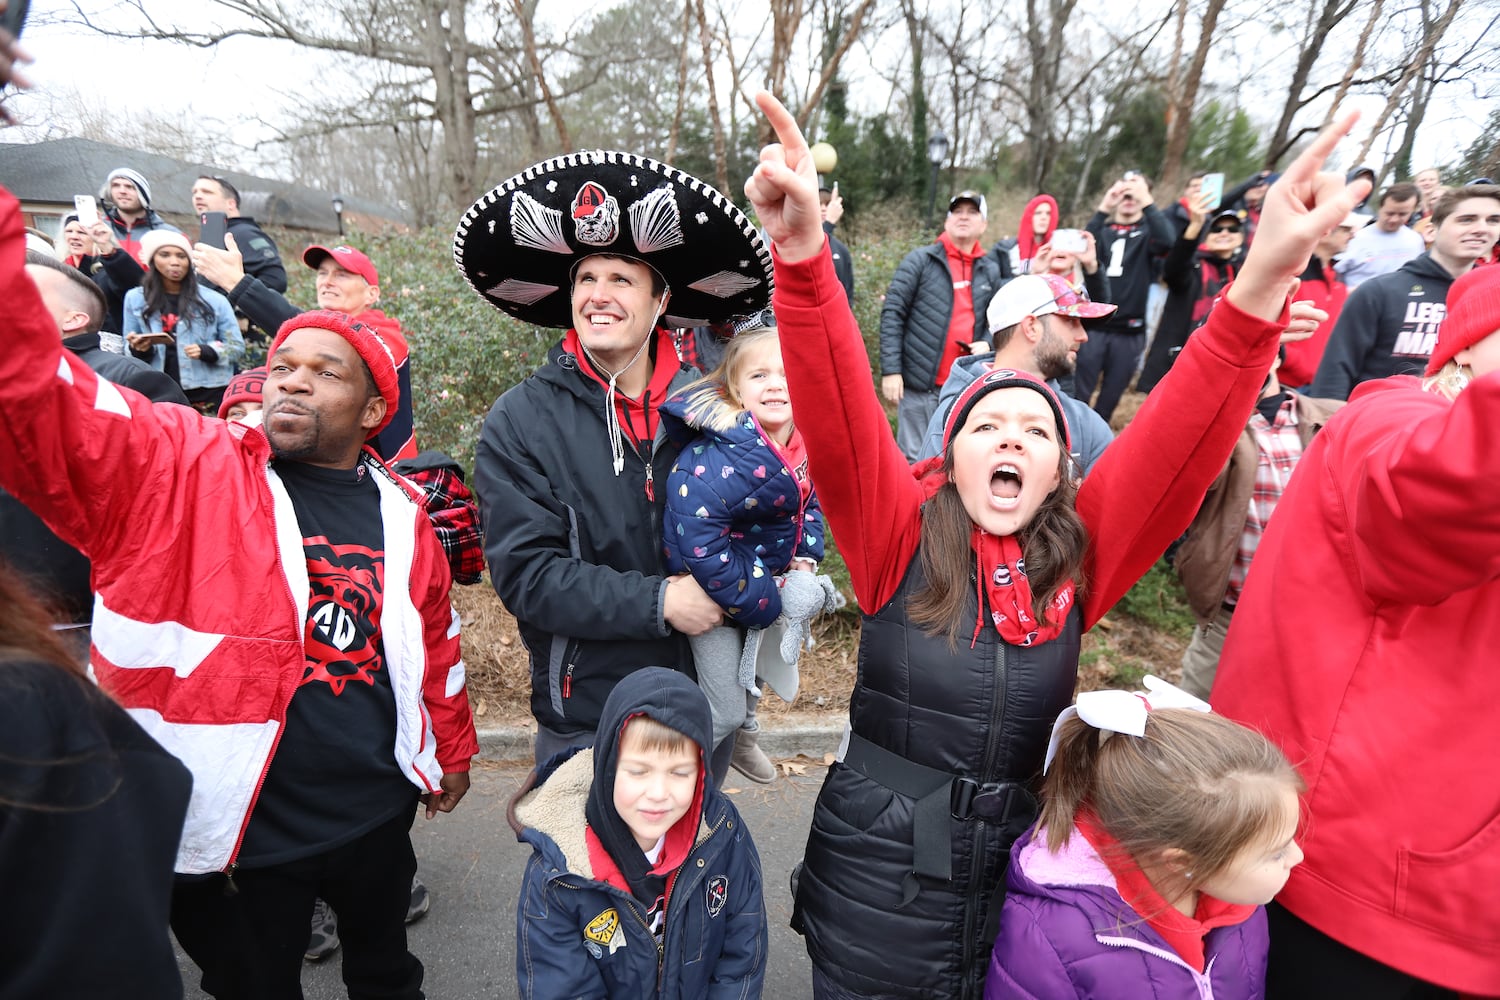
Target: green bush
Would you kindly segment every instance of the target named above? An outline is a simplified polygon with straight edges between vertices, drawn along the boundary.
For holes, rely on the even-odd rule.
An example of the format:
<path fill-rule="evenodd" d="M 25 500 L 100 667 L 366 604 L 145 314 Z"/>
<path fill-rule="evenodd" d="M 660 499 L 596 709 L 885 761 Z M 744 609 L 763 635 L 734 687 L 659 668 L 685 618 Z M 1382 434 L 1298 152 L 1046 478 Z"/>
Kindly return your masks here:
<path fill-rule="evenodd" d="M 1158 560 L 1151 568 L 1119 602 L 1114 611 L 1136 619 L 1158 631 L 1167 633 L 1185 641 L 1189 638 L 1196 624 L 1196 618 L 1187 604 L 1185 592 L 1177 575 L 1163 560 Z"/>

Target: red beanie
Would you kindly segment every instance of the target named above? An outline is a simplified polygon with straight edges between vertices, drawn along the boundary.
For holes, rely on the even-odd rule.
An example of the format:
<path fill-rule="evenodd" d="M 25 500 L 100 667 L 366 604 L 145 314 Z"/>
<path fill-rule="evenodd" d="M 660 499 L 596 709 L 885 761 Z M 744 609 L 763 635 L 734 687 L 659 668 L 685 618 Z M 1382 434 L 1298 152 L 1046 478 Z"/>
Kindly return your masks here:
<path fill-rule="evenodd" d="M 281 326 L 268 351 L 268 363 L 291 333 L 299 329 L 314 328 L 330 331 L 345 339 L 358 353 L 370 372 L 377 390 L 387 403 L 386 415 L 379 424 L 370 431 L 369 437 L 374 437 L 391 422 L 399 406 L 399 387 L 396 367 L 392 352 L 375 327 L 351 319 L 346 313 L 330 310 L 313 310 L 289 319 Z"/>
<path fill-rule="evenodd" d="M 1447 298 L 1447 309 L 1425 374 L 1434 375 L 1460 351 L 1475 344 L 1491 334 L 1500 331 L 1500 265 L 1485 264 L 1476 266 L 1452 283 Z"/>
<path fill-rule="evenodd" d="M 237 403 L 249 402 L 260 403 L 262 399 L 266 368 L 262 366 L 236 374 L 228 384 L 218 409 L 218 419 L 226 419 L 229 409 Z"/>

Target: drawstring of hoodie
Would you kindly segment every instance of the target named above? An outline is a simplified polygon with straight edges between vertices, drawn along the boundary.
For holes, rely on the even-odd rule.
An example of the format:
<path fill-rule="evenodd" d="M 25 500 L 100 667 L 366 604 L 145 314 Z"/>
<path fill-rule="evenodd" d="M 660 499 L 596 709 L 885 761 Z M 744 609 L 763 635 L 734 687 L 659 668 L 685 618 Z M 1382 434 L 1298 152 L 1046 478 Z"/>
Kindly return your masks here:
<path fill-rule="evenodd" d="M 650 345 L 664 304 L 665 294 L 660 298 L 649 329 L 651 332 L 644 340 L 631 360 L 617 372 L 612 372 L 599 361 L 579 338 L 579 345 L 596 370 L 608 376 L 605 404 L 605 416 L 606 430 L 609 440 L 614 473 L 617 478 L 622 472 L 624 464 L 623 436 L 620 426 L 617 409 L 617 380 L 637 363 Z"/>
<path fill-rule="evenodd" d="M 975 629 L 971 641 L 971 649 L 975 648 L 984 623 L 984 579 L 986 572 L 983 560 L 982 547 L 975 546 L 976 562 L 976 604 L 977 608 Z M 982 538 L 983 529 L 980 529 Z"/>

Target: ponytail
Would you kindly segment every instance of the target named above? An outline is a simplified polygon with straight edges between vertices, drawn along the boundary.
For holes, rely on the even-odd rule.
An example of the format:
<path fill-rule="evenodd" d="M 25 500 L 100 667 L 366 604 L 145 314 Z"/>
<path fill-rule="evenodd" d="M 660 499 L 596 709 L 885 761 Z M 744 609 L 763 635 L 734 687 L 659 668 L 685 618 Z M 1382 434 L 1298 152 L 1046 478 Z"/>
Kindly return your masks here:
<path fill-rule="evenodd" d="M 1067 844 L 1080 809 L 1091 800 L 1104 732 L 1074 715 L 1063 722 L 1058 734 L 1057 753 L 1046 775 L 1040 822 L 1047 832 L 1047 847 L 1055 853 Z"/>

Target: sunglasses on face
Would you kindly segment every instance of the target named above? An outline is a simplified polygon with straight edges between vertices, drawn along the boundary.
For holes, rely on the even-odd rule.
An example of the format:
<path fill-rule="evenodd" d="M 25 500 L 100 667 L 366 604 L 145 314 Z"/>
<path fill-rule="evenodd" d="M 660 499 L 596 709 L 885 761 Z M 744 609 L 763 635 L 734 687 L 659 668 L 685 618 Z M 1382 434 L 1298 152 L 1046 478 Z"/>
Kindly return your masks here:
<path fill-rule="evenodd" d="M 1211 234 L 1234 233 L 1240 233 L 1240 227 L 1236 226 L 1222 226 L 1220 227 L 1215 227 L 1210 230 Z"/>

